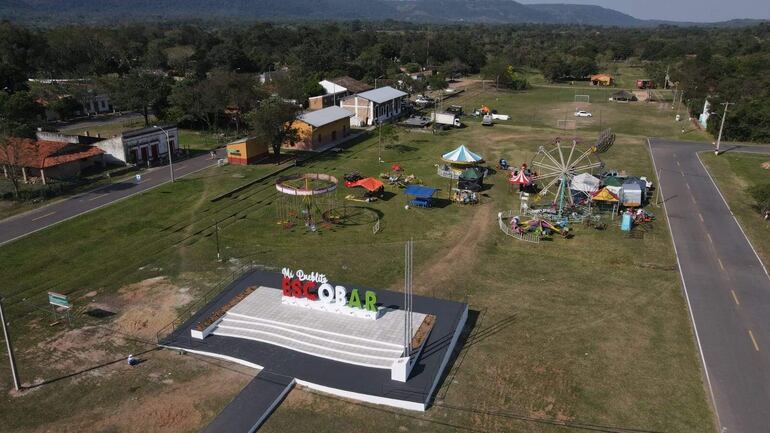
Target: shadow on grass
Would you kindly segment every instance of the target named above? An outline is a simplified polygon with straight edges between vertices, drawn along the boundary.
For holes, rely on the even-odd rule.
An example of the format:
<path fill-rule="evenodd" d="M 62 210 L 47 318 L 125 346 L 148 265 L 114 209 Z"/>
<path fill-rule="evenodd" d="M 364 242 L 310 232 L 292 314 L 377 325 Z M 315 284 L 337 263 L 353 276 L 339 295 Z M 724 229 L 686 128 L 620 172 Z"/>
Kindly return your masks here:
<path fill-rule="evenodd" d="M 37 388 L 71 378 L 105 367 L 123 362 L 127 362 L 127 357 L 121 357 L 121 358 L 109 361 L 96 365 L 82 369 L 81 370 L 41 382 L 36 384 L 22 387 L 24 390 Z M 161 349 L 160 347 L 155 347 L 138 353 L 134 356 L 141 356 L 151 352 L 157 351 Z M 146 362 L 146 359 L 140 359 L 139 364 Z"/>

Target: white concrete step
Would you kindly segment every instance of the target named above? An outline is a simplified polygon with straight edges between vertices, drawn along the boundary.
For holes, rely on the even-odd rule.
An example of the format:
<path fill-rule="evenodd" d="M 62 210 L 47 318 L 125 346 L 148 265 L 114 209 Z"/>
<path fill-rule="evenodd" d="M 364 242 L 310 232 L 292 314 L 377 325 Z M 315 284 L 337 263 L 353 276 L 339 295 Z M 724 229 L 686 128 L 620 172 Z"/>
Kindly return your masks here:
<path fill-rule="evenodd" d="M 269 325 L 283 329 L 300 332 L 318 339 L 342 342 L 352 345 L 374 348 L 388 349 L 398 351 L 402 350 L 404 344 L 395 344 L 391 337 L 384 341 L 376 339 L 377 334 L 372 332 L 371 337 L 360 335 L 350 325 L 339 328 L 335 326 L 325 326 L 325 330 L 320 328 L 325 325 L 314 321 L 307 321 L 312 326 L 305 326 L 305 324 L 275 321 L 270 318 L 265 318 L 252 316 L 230 311 L 224 316 L 225 320 L 231 320 L 250 323 Z M 367 320 L 360 319 L 358 325 L 369 325 Z M 331 318 L 334 319 L 333 314 Z"/>
<path fill-rule="evenodd" d="M 238 328 L 273 333 L 284 337 L 325 347 L 332 344 L 336 349 L 347 352 L 356 353 L 364 353 L 376 356 L 397 357 L 402 353 L 403 349 L 381 344 L 371 341 L 360 339 L 353 339 L 326 333 L 318 333 L 311 329 L 298 329 L 276 324 L 242 319 L 230 316 L 226 316 L 218 326 L 223 327 Z"/>
<path fill-rule="evenodd" d="M 230 326 L 223 321 L 214 331 L 213 335 L 247 339 L 275 345 L 311 355 L 334 360 L 341 362 L 360 365 L 366 367 L 386 369 L 390 370 L 394 362 L 398 358 L 397 354 L 391 357 L 385 356 L 376 356 L 369 354 L 360 353 L 356 351 L 342 350 L 339 345 L 329 344 L 324 346 L 281 335 L 269 328 L 261 329 L 256 328 L 252 329 Z"/>

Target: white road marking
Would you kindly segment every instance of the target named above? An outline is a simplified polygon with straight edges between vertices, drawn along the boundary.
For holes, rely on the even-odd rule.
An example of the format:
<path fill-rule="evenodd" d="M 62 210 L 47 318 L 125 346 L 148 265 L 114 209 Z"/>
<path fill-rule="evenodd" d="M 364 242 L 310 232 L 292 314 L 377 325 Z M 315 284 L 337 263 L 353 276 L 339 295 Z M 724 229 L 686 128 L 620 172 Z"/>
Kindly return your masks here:
<path fill-rule="evenodd" d="M 748 330 L 748 332 L 754 347 L 757 352 L 761 351 L 760 350 L 757 343 L 755 338 L 751 330 Z"/>
<path fill-rule="evenodd" d="M 686 182 L 685 184 L 687 189 L 690 190 L 691 190 L 690 185 L 689 187 L 689 183 Z"/>
<path fill-rule="evenodd" d="M 739 307 L 740 303 L 735 292 L 731 288 L 731 293 L 734 300 L 736 304 L 737 305 L 738 305 Z"/>
<path fill-rule="evenodd" d="M 706 234 L 709 241 L 709 242 L 713 244 L 713 241 L 709 233 L 707 232 Z"/>
<path fill-rule="evenodd" d="M 702 223 L 705 222 L 703 217 L 701 213 L 698 213 L 699 218 Z"/>
<path fill-rule="evenodd" d="M 106 194 L 101 194 L 93 197 L 87 200 L 92 201 L 101 198 L 105 196 L 109 195 L 109 193 L 104 193 Z"/>
<path fill-rule="evenodd" d="M 681 166 L 679 161 L 677 159 L 676 163 L 679 168 Z"/>
<path fill-rule="evenodd" d="M 38 217 L 31 219 L 31 221 L 36 221 L 52 215 L 56 213 L 55 211 L 48 213 Z"/>
<path fill-rule="evenodd" d="M 718 262 L 719 265 L 722 271 L 726 270 L 725 269 L 721 260 L 722 259 L 717 258 Z"/>

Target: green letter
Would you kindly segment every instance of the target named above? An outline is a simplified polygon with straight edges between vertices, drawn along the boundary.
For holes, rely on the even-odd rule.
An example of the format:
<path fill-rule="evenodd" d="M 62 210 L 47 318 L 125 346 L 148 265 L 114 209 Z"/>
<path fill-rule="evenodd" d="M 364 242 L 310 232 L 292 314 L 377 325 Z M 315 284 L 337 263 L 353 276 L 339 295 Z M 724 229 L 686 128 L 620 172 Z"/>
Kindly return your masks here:
<path fill-rule="evenodd" d="M 349 298 L 348 306 L 351 307 L 361 308 L 361 302 L 359 294 L 357 289 L 353 289 L 350 295 L 350 300 Z"/>
<path fill-rule="evenodd" d="M 376 305 L 377 298 L 375 293 L 371 291 L 366 291 L 365 296 L 365 309 L 369 311 L 376 311 Z"/>

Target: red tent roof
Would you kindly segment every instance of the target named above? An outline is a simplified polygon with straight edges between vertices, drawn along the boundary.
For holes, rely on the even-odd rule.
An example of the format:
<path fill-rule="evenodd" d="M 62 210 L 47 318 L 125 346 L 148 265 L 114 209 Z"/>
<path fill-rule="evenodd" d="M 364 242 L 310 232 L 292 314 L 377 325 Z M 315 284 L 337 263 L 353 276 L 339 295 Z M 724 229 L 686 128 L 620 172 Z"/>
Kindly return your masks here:
<path fill-rule="evenodd" d="M 73 143 L 17 138 L 8 138 L 8 146 L 0 146 L 0 162 L 22 167 L 39 168 L 48 168 L 74 161 L 102 154 L 102 150 L 94 146 L 86 146 Z"/>
<path fill-rule="evenodd" d="M 350 187 L 360 186 L 372 192 L 376 191 L 379 189 L 384 187 L 384 185 L 381 181 L 377 179 L 372 177 L 368 177 L 349 184 Z"/>

